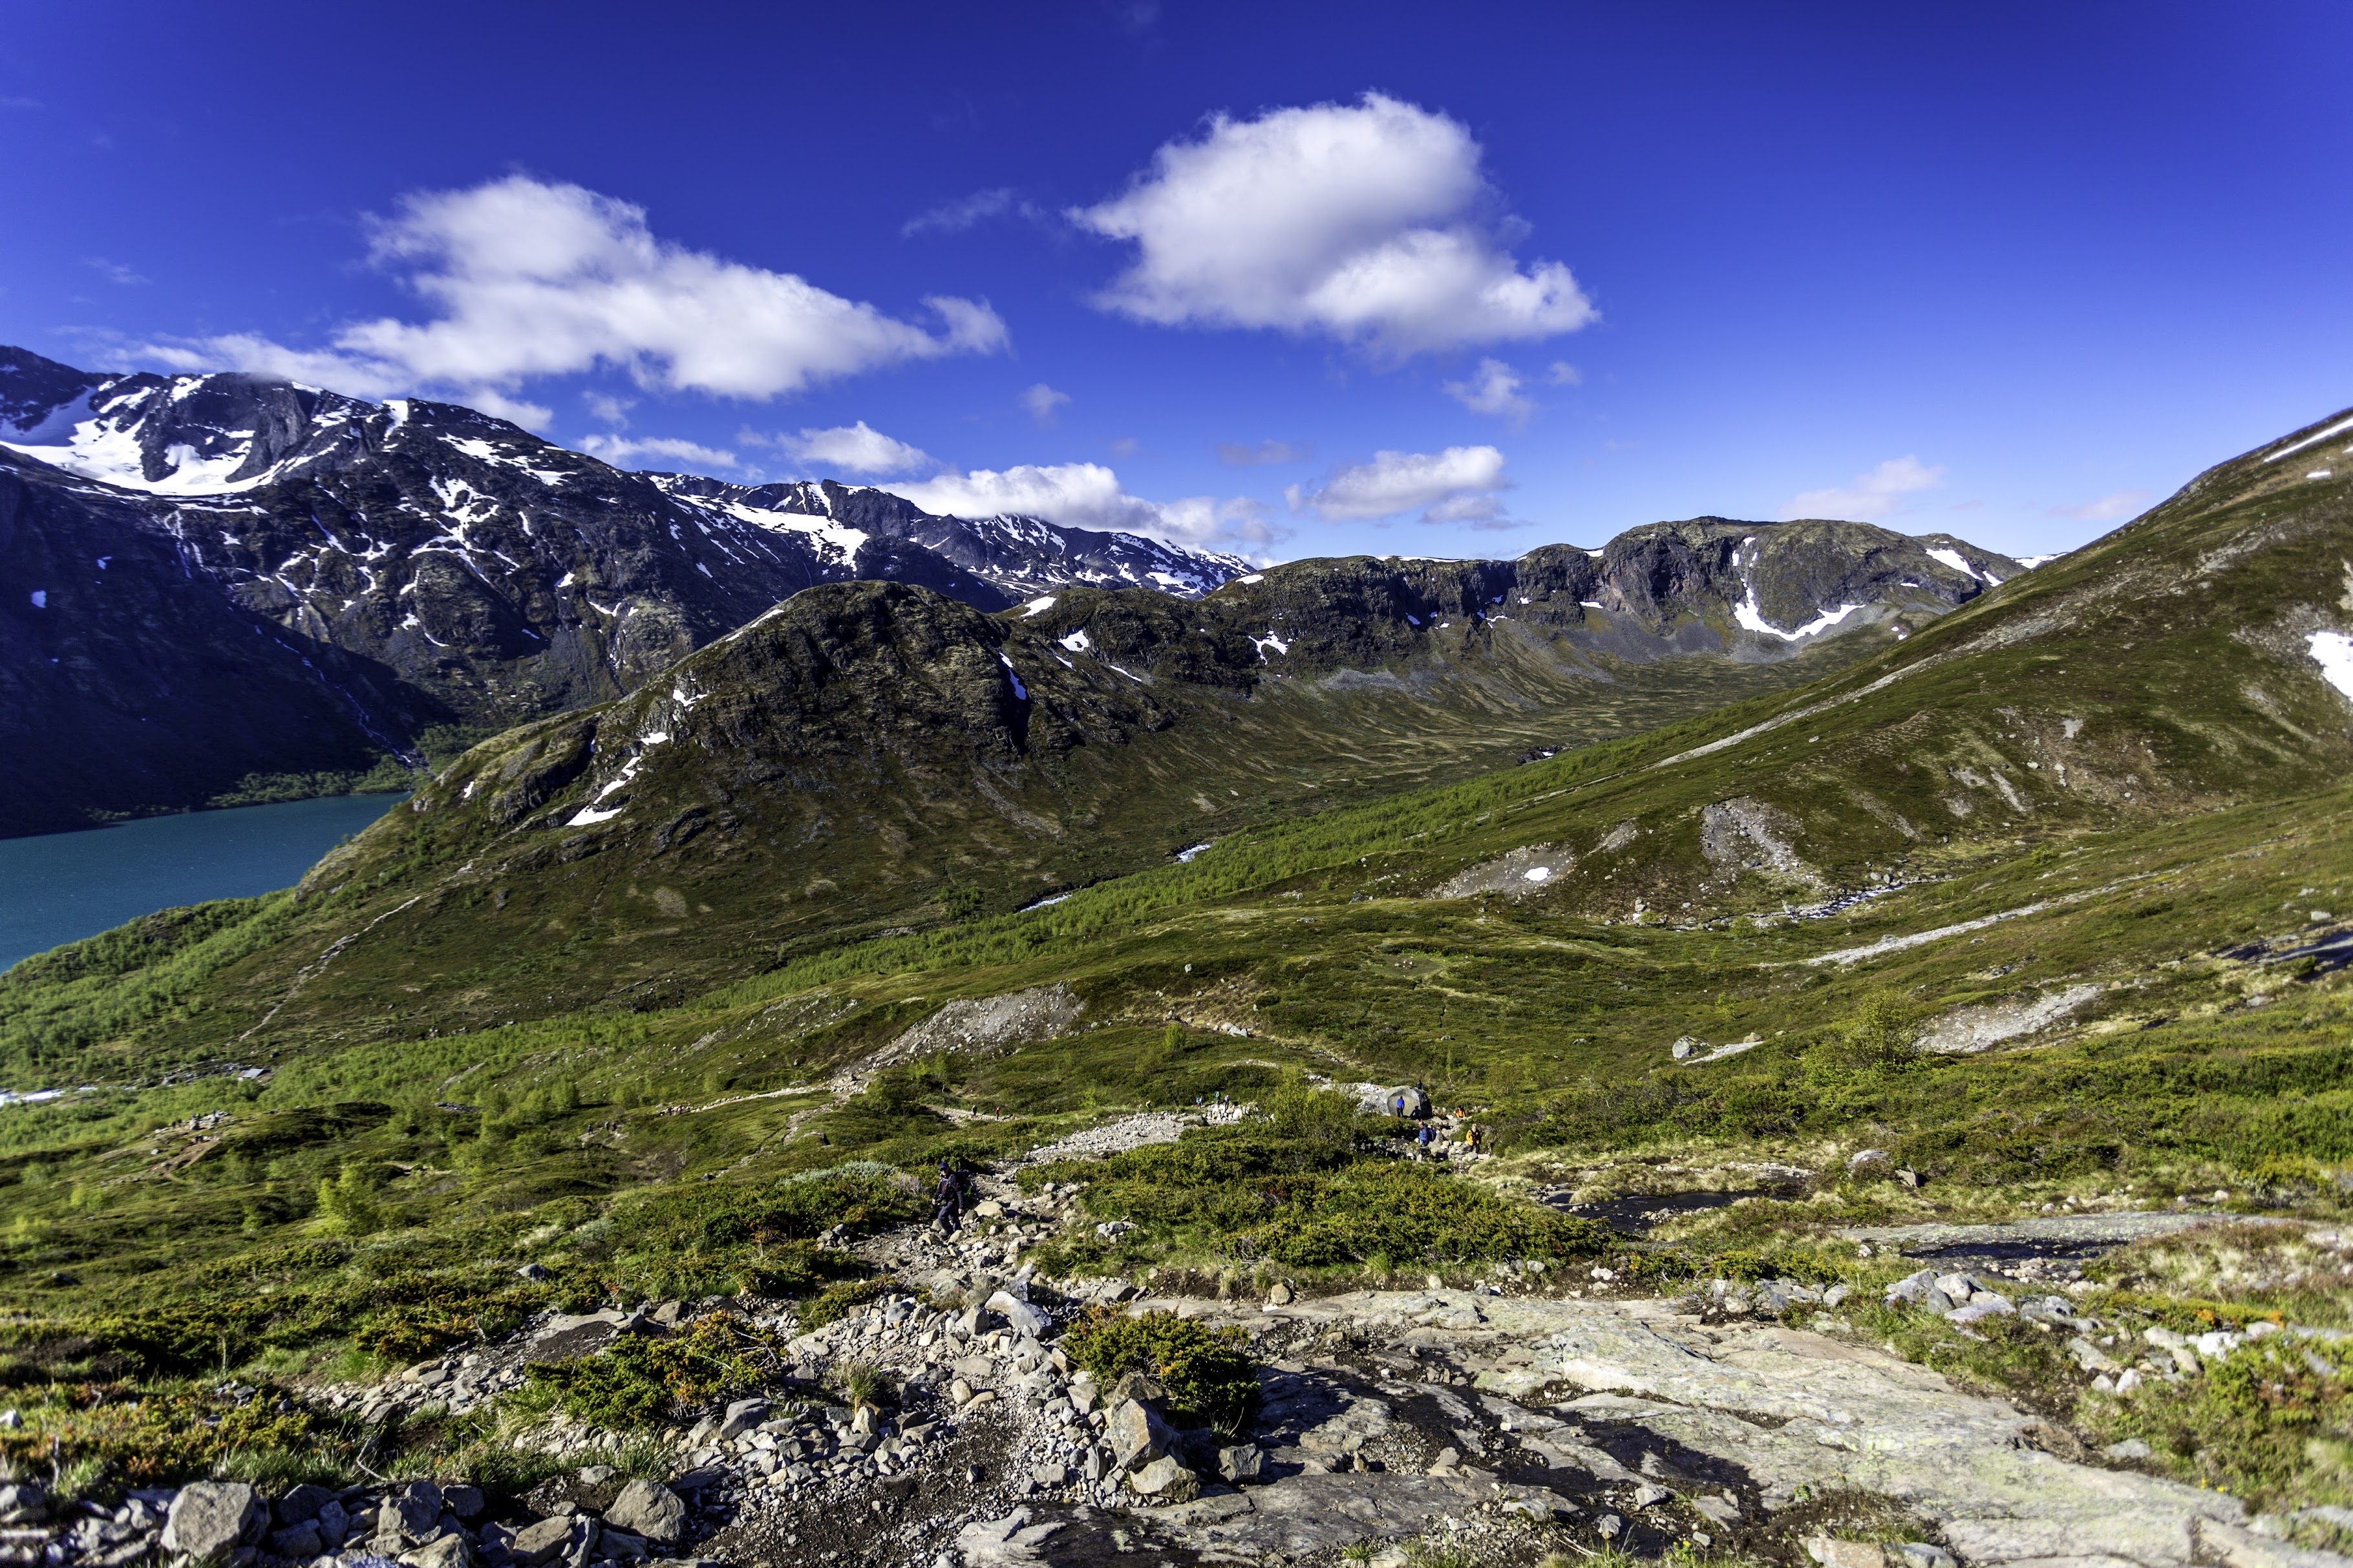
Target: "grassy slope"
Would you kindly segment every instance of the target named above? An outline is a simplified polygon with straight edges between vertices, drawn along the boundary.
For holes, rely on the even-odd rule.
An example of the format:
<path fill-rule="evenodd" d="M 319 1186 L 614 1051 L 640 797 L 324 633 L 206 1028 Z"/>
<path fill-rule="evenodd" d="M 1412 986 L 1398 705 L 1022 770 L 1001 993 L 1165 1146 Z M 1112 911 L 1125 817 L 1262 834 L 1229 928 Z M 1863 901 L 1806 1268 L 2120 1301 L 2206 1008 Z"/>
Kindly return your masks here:
<path fill-rule="evenodd" d="M 646 1012 L 576 1012 L 459 1035 L 402 1034 L 390 970 L 353 970 L 332 1015 L 238 1047 L 276 1068 L 265 1083 L 217 1078 L 81 1095 L 0 1121 L 5 1297 L 37 1317 L 247 1296 L 259 1258 L 280 1291 L 321 1293 L 389 1266 L 432 1268 L 458 1318 L 520 1256 L 544 1258 L 571 1292 L 719 1286 L 780 1265 L 715 1240 L 689 1265 L 641 1215 L 684 1193 L 708 1204 L 857 1152 L 900 1163 L 1027 1142 L 1103 1108 L 1265 1088 L 1284 1068 L 1427 1081 L 1443 1100 L 1481 1104 L 1533 1179 L 1702 1151 L 1827 1164 L 1869 1142 L 1929 1173 L 1926 1189 L 1836 1182 L 1805 1205 L 1748 1205 L 1693 1227 L 1694 1254 L 1791 1247 L 1826 1223 L 2002 1211 L 2071 1195 L 2208 1192 L 2332 1213 L 2332 1171 L 2353 1162 L 2343 975 L 2214 956 L 2220 947 L 2290 932 L 2353 893 L 2346 708 L 2303 658 L 2302 633 L 2337 624 L 2353 528 L 2346 484 L 2299 484 L 2251 458 L 2225 468 L 2137 525 L 1810 688 L 1440 789 L 1235 832 L 1196 860 L 1108 879 L 1054 907 L 788 953 L 776 968 Z M 12 974 L 7 999 L 19 1067 L 102 1075 L 127 1052 L 219 1053 L 251 1010 L 236 987 L 301 913 L 279 900 L 149 921 Z M 991 1057 L 932 1058 L 837 1108 L 823 1081 L 949 1000 L 1048 984 L 1067 984 L 1086 1007 L 1075 1031 Z M 1926 1061 L 1872 1049 L 1871 1037 L 1964 1005 L 2023 998 L 2071 984 L 2102 989 L 2035 1048 Z M 1577 864 L 1527 900 L 1429 898 L 1448 876 L 1527 844 L 1567 845 Z M 1708 858 L 1706 808 L 1731 799 L 1773 807 L 1796 858 L 1777 871 Z M 301 1313 L 239 1321 L 235 1353 L 300 1361 L 396 1308 L 379 1305 L 327 1331 Z M 385 1238 L 310 1258 L 272 1249 L 319 1234 L 327 1179 L 368 1193 Z M 1896 871 L 1908 884 L 1826 920 L 1777 919 L 1785 900 Z M 2038 905 L 2034 912 L 1851 963 L 1838 952 Z M 1139 1232 L 1107 1266 L 1176 1246 L 1215 1263 L 1216 1231 Z M 1681 1035 L 1765 1044 L 1704 1068 L 1671 1065 L 1664 1047 Z M 218 1108 L 237 1118 L 216 1143 L 164 1123 Z M 950 1123 L 938 1108 L 1008 1118 Z M 22 1339 L 64 1357 L 49 1330 Z"/>

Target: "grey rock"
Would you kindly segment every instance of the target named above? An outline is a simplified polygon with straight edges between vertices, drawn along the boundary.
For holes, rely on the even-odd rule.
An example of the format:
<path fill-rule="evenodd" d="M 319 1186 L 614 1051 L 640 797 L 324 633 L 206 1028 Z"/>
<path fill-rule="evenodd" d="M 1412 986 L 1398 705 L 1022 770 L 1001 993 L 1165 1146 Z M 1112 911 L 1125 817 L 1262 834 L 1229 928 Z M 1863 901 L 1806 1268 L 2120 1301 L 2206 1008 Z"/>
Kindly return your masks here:
<path fill-rule="evenodd" d="M 1199 1479 L 1173 1455 L 1163 1455 L 1127 1477 L 1128 1487 L 1140 1496 L 1152 1497 L 1166 1502 L 1187 1502 L 1199 1496 Z"/>
<path fill-rule="evenodd" d="M 36 1482 L 17 1482 L 0 1486 L 0 1524 L 17 1526 L 39 1523 L 47 1518 L 48 1501 L 45 1489 Z"/>
<path fill-rule="evenodd" d="M 765 1399 L 748 1398 L 733 1402 L 729 1405 L 712 1436 L 721 1440 L 732 1440 L 749 1433 L 768 1418 L 770 1405 Z"/>
<path fill-rule="evenodd" d="M 624 1487 L 613 1504 L 605 1510 L 605 1522 L 609 1529 L 625 1531 L 667 1546 L 675 1544 L 683 1535 L 688 1512 L 682 1500 L 668 1488 L 651 1480 L 635 1479 Z"/>
<path fill-rule="evenodd" d="M 1264 1461 L 1263 1452 L 1255 1445 L 1246 1444 L 1222 1447 L 1219 1453 L 1219 1473 L 1228 1482 L 1238 1484 L 1258 1479 L 1261 1473 Z"/>
<path fill-rule="evenodd" d="M 270 1550 L 276 1556 L 301 1562 L 320 1554 L 325 1546 L 316 1521 L 308 1520 L 278 1531 L 269 1536 Z"/>
<path fill-rule="evenodd" d="M 1128 1471 L 1165 1456 L 1176 1443 L 1176 1435 L 1155 1411 L 1130 1397 L 1113 1405 L 1107 1417 L 1103 1436 L 1111 1449 L 1115 1469 Z"/>
<path fill-rule="evenodd" d="M 461 1532 L 439 1536 L 400 1555 L 399 1561 L 412 1568 L 473 1568 L 477 1559 L 471 1544 Z"/>
<path fill-rule="evenodd" d="M 253 1486 L 239 1482 L 197 1482 L 183 1488 L 171 1502 L 161 1542 L 167 1552 L 201 1561 L 223 1555 L 236 1547 L 259 1541 L 269 1517 Z"/>
<path fill-rule="evenodd" d="M 1017 1299 L 1008 1290 L 1000 1289 L 987 1300 L 985 1309 L 1001 1316 L 1009 1327 L 1021 1333 L 1034 1338 L 1046 1332 L 1050 1325 L 1045 1316 L 1026 1300 Z"/>
<path fill-rule="evenodd" d="M 1673 1495 L 1669 1489 L 1651 1483 L 1645 1483 L 1637 1487 L 1633 1494 L 1633 1505 L 1637 1510 L 1645 1509 L 1670 1500 Z"/>
<path fill-rule="evenodd" d="M 283 1525 L 290 1526 L 316 1520 L 324 1506 L 333 1501 L 334 1494 L 321 1487 L 307 1482 L 292 1487 L 275 1503 L 273 1510 L 278 1521 Z"/>
<path fill-rule="evenodd" d="M 1603 1513 L 1596 1521 L 1596 1531 L 1606 1540 L 1614 1540 L 1623 1532 L 1625 1527 L 1624 1521 L 1616 1513 Z"/>
<path fill-rule="evenodd" d="M 1957 1568 L 1957 1561 L 1951 1553 L 1941 1547 L 1924 1542 L 1894 1543 L 1884 1548 L 1891 1559 L 1891 1568 Z"/>
<path fill-rule="evenodd" d="M 470 1485 L 451 1485 L 441 1489 L 442 1506 L 447 1512 L 462 1521 L 470 1521 L 479 1516 L 484 1508 L 485 1500 L 480 1489 Z"/>
<path fill-rule="evenodd" d="M 524 1279 L 535 1282 L 543 1281 L 552 1278 L 551 1272 L 543 1267 L 536 1263 L 526 1263 L 516 1269 L 517 1275 Z"/>
<path fill-rule="evenodd" d="M 2068 1342 L 2066 1348 L 2081 1370 L 2088 1373 L 2111 1373 L 2118 1370 L 2118 1365 L 2086 1337 L 2078 1334 Z"/>
<path fill-rule="evenodd" d="M 2153 1457 L 2153 1450 L 2147 1443 L 2138 1439 L 2127 1439 L 2105 1447 L 2102 1453 L 2110 1459 L 2123 1460 L 2144 1459 Z"/>
<path fill-rule="evenodd" d="M 516 1533 L 509 1548 L 518 1563 L 535 1565 L 551 1561 L 563 1551 L 572 1534 L 574 1520 L 562 1516 L 551 1516 L 528 1526 Z"/>

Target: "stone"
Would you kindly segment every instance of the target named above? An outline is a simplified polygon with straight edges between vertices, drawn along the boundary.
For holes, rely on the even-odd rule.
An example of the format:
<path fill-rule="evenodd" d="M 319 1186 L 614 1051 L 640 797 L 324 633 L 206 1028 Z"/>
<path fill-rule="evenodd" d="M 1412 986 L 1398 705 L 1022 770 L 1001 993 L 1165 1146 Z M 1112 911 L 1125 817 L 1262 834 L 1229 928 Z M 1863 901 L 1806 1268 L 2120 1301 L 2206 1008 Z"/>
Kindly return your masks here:
<path fill-rule="evenodd" d="M 282 1525 L 291 1526 L 316 1520 L 325 1505 L 333 1501 L 334 1494 L 322 1487 L 303 1482 L 289 1489 L 274 1505 L 274 1515 Z"/>
<path fill-rule="evenodd" d="M 19 1482 L 0 1486 L 0 1524 L 17 1526 L 40 1523 L 47 1517 L 48 1502 L 44 1488 L 34 1482 Z"/>
<path fill-rule="evenodd" d="M 1016 1331 L 1033 1338 L 1046 1332 L 1050 1325 L 1045 1316 L 1026 1300 L 1018 1299 L 1009 1290 L 1000 1289 L 989 1297 L 984 1304 L 987 1310 L 998 1314 Z"/>
<path fill-rule="evenodd" d="M 1691 1037 L 1684 1037 L 1676 1040 L 1671 1047 L 1671 1058 L 1678 1061 L 1688 1059 L 1702 1044 Z"/>
<path fill-rule="evenodd" d="M 2126 1439 L 2104 1447 L 2102 1451 L 2106 1458 L 2118 1460 L 2146 1459 L 2152 1457 L 2153 1451 L 2149 1445 L 2140 1439 Z"/>
<path fill-rule="evenodd" d="M 462 1533 L 451 1533 L 438 1538 L 401 1554 L 399 1561 L 412 1568 L 472 1568 L 477 1560 L 471 1544 Z"/>
<path fill-rule="evenodd" d="M 446 1511 L 462 1521 L 469 1521 L 480 1516 L 485 1505 L 485 1500 L 480 1488 L 469 1485 L 450 1485 L 441 1489 L 442 1506 Z"/>
<path fill-rule="evenodd" d="M 683 1536 L 687 1515 L 685 1504 L 673 1491 L 659 1483 L 641 1479 L 631 1480 L 605 1511 L 605 1522 L 609 1529 L 622 1531 L 670 1547 Z"/>
<path fill-rule="evenodd" d="M 517 1268 L 516 1273 L 522 1279 L 535 1282 L 543 1281 L 553 1277 L 551 1272 L 543 1267 L 536 1263 L 526 1263 Z"/>
<path fill-rule="evenodd" d="M 1624 1521 L 1616 1513 L 1603 1513 L 1596 1521 L 1596 1531 L 1606 1540 L 1614 1540 L 1623 1532 L 1625 1527 Z"/>
<path fill-rule="evenodd" d="M 510 1549 L 517 1563 L 534 1565 L 548 1562 L 563 1551 L 572 1533 L 574 1520 L 565 1516 L 550 1516 L 527 1526 L 514 1535 Z"/>
<path fill-rule="evenodd" d="M 1115 1384 L 1106 1403 L 1114 1405 L 1124 1400 L 1134 1400 L 1141 1403 L 1153 1404 L 1166 1399 L 1166 1392 L 1164 1386 L 1149 1373 L 1132 1372 L 1123 1375 Z"/>
<path fill-rule="evenodd" d="M 2069 1340 L 2066 1348 L 2081 1370 L 2086 1373 L 2112 1373 L 2118 1370 L 2117 1364 L 2086 1337 L 2079 1335 Z"/>
<path fill-rule="evenodd" d="M 1164 1455 L 1130 1475 L 1126 1480 L 1130 1489 L 1141 1496 L 1152 1497 L 1166 1502 L 1188 1502 L 1200 1494 L 1198 1478 L 1172 1455 Z"/>
<path fill-rule="evenodd" d="M 270 1552 L 280 1557 L 300 1562 L 319 1555 L 326 1547 L 315 1521 L 306 1521 L 278 1531 L 269 1536 Z"/>
<path fill-rule="evenodd" d="M 1646 1509 L 1672 1500 L 1673 1493 L 1667 1488 L 1652 1483 L 1646 1483 L 1637 1487 L 1633 1494 L 1633 1506 L 1638 1510 Z"/>
<path fill-rule="evenodd" d="M 1218 1463 L 1219 1475 L 1227 1481 L 1238 1485 L 1245 1481 L 1257 1479 L 1261 1476 L 1264 1461 L 1263 1452 L 1255 1444 L 1245 1444 L 1223 1447 L 1219 1452 Z"/>
<path fill-rule="evenodd" d="M 269 1516 L 253 1486 L 239 1482 L 196 1482 L 183 1488 L 171 1501 L 161 1542 L 166 1552 L 200 1561 L 224 1556 L 234 1548 L 259 1541 Z"/>
<path fill-rule="evenodd" d="M 1270 1289 L 1267 1300 L 1269 1304 L 1279 1307 L 1288 1305 L 1294 1300 L 1294 1293 L 1289 1282 L 1279 1281 Z"/>
<path fill-rule="evenodd" d="M 1441 1448 L 1430 1463 L 1429 1470 L 1432 1475 L 1451 1472 L 1459 1468 L 1461 1461 L 1461 1452 L 1451 1445 Z"/>
<path fill-rule="evenodd" d="M 1875 1543 L 1840 1541 L 1824 1537 L 1809 1538 L 1801 1543 L 1810 1559 L 1821 1568 L 1887 1568 L 1884 1550 Z"/>
<path fill-rule="evenodd" d="M 1957 1559 L 1942 1547 L 1924 1542 L 1895 1543 L 1884 1549 L 1893 1558 L 1901 1559 L 1900 1563 L 1891 1563 L 1890 1568 L 1957 1568 Z"/>
<path fill-rule="evenodd" d="M 769 1404 L 765 1399 L 748 1398 L 731 1403 L 712 1436 L 722 1441 L 735 1439 L 753 1430 L 768 1418 Z"/>
<path fill-rule="evenodd" d="M 1052 1489 L 1067 1485 L 1072 1474 L 1067 1468 L 1058 1463 L 1045 1463 L 1032 1468 L 1031 1479 L 1040 1488 Z"/>
<path fill-rule="evenodd" d="M 1176 1443 L 1176 1436 L 1155 1411 L 1130 1397 L 1116 1404 L 1107 1416 L 1104 1436 L 1111 1448 L 1115 1468 L 1124 1472 L 1164 1457 Z"/>

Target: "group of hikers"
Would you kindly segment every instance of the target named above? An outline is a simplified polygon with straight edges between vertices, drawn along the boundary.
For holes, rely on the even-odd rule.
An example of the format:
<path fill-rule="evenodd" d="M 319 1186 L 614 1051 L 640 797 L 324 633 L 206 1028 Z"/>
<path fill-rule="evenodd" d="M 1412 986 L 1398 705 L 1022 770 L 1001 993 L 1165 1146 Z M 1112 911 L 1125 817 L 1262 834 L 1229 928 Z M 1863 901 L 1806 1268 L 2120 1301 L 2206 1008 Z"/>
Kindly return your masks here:
<path fill-rule="evenodd" d="M 1446 1157 L 1437 1147 L 1440 1140 L 1436 1127 L 1427 1110 L 1409 1110 L 1409 1095 L 1400 1091 L 1393 1095 L 1389 1108 L 1393 1115 L 1402 1121 L 1411 1116 L 1418 1123 L 1412 1134 L 1413 1158 L 1418 1161 Z M 1468 1109 L 1459 1109 L 1451 1114 L 1460 1130 L 1460 1141 L 1468 1154 L 1478 1154 L 1482 1144 L 1483 1129 L 1470 1121 Z M 1417 1089 L 1414 1099 L 1419 1105 L 1422 1100 Z"/>

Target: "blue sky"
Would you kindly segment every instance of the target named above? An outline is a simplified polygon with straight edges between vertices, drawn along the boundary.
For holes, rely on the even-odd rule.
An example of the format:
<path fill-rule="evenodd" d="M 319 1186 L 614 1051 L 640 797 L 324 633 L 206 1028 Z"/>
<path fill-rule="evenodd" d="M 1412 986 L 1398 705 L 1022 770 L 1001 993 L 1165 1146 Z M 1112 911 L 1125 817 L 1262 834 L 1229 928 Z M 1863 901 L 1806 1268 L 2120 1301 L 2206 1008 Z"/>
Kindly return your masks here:
<path fill-rule="evenodd" d="M 2353 11 L 2334 4 L 1997 5 L 1208 5 L 1172 0 L 1003 7 L 438 4 L 210 7 L 132 3 L 25 9 L 0 37 L 0 338 L 79 364 L 273 368 L 370 396 L 416 391 L 488 405 L 631 466 L 881 481 L 941 510 L 1020 508 L 1282 558 L 1356 551 L 1489 556 L 1698 513 L 1854 516 L 2025 553 L 2071 548 L 2221 459 L 2353 402 L 2353 119 L 2342 108 Z"/>

